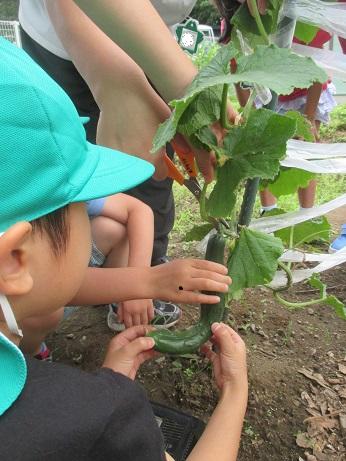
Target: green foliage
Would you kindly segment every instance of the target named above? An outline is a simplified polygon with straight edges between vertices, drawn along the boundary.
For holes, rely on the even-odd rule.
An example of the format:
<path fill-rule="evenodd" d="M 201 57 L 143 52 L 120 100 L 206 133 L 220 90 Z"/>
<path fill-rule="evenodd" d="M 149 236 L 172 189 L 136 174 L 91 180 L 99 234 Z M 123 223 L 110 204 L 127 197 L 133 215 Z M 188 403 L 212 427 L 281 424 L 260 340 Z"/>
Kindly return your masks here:
<path fill-rule="evenodd" d="M 322 216 L 322 217 L 315 218 L 298 224 L 292 227 L 282 229 L 275 232 L 275 236 L 280 238 L 287 246 L 293 245 L 293 247 L 298 247 L 304 243 L 308 243 L 312 242 L 316 240 L 329 240 L 331 227 L 326 217 Z"/>
<path fill-rule="evenodd" d="M 233 251 L 230 256 L 228 263 L 229 272 L 233 281 L 230 290 L 231 294 L 236 293 L 245 288 L 252 287 L 263 284 L 269 283 L 272 279 L 277 269 L 278 262 L 277 261 L 284 249 L 281 240 L 275 237 L 246 228 L 243 228 Z"/>
<path fill-rule="evenodd" d="M 228 45 L 221 48 L 209 65 L 202 69 L 189 87 L 184 98 L 174 101 L 170 104 L 174 109 L 171 117 L 159 127 L 153 142 L 153 151 L 156 152 L 172 139 L 178 128 L 180 118 L 197 95 L 208 88 L 225 83 L 229 84 L 238 83 L 243 81 L 260 84 L 279 94 L 289 94 L 296 87 L 304 88 L 309 87 L 313 81 L 324 82 L 327 77 L 324 71 L 320 68 L 309 58 L 301 57 L 287 49 L 279 49 L 274 45 L 257 47 L 252 55 L 240 56 L 232 45 Z M 237 72 L 230 75 L 229 64 L 230 58 L 237 57 Z"/>
<path fill-rule="evenodd" d="M 310 24 L 304 23 L 297 21 L 295 29 L 294 36 L 304 43 L 309 44 L 315 37 L 318 31 L 318 27 Z"/>
<path fill-rule="evenodd" d="M 295 132 L 296 125 L 294 120 L 265 109 L 260 109 L 251 112 L 249 119 L 245 125 L 232 127 L 224 139 L 223 148 L 224 155 L 230 159 L 218 169 L 218 180 L 209 198 L 208 209 L 211 215 L 215 217 L 225 217 L 230 215 L 236 202 L 236 190 L 243 179 L 259 177 L 270 179 L 276 175 L 279 169 L 279 161 L 285 156 L 287 140 L 292 137 Z"/>
<path fill-rule="evenodd" d="M 278 197 L 295 193 L 299 187 L 304 188 L 308 186 L 309 182 L 316 177 L 316 174 L 304 170 L 293 168 L 287 168 L 281 167 L 278 175 L 273 182 L 262 182 L 264 188 L 268 188 L 272 194 Z"/>
<path fill-rule="evenodd" d="M 18 0 L 0 0 L 0 19 L 3 20 L 14 20 L 18 18 Z"/>
<path fill-rule="evenodd" d="M 208 0 L 198 0 L 192 11 L 190 15 L 193 18 L 198 20 L 200 24 L 205 24 L 209 25 L 213 27 L 218 27 L 220 23 L 220 15 L 213 3 Z"/>
<path fill-rule="evenodd" d="M 322 125 L 320 131 L 321 135 L 330 142 L 346 142 L 346 104 L 341 104 L 334 108 L 331 114 L 331 122 L 327 125 Z"/>
<path fill-rule="evenodd" d="M 327 286 L 320 279 L 318 274 L 314 274 L 309 280 L 309 284 L 314 288 L 318 289 L 320 293 L 321 298 L 321 302 L 333 308 L 337 316 L 346 321 L 346 310 L 345 306 L 339 299 L 332 295 L 327 295 Z"/>
<path fill-rule="evenodd" d="M 220 49 L 220 45 L 218 43 L 206 44 L 205 42 L 201 42 L 203 43 L 198 47 L 196 54 L 192 55 L 192 59 L 196 67 L 200 70 L 207 65 L 208 65 Z"/>
<path fill-rule="evenodd" d="M 286 116 L 295 120 L 296 122 L 296 128 L 295 137 L 300 138 L 308 142 L 312 142 L 316 141 L 312 133 L 312 126 L 310 121 L 299 112 L 297 111 L 289 111 L 285 113 Z"/>
<path fill-rule="evenodd" d="M 220 118 L 222 91 L 222 86 L 219 85 L 214 87 L 208 88 L 204 91 L 198 94 L 182 115 L 179 121 L 179 125 L 178 129 L 180 133 L 189 137 L 190 136 L 202 128 L 211 124 Z"/>
<path fill-rule="evenodd" d="M 213 225 L 208 223 L 204 223 L 204 224 L 192 226 L 194 227 L 188 231 L 183 239 L 187 242 L 194 241 L 199 241 L 203 239 L 212 229 Z"/>

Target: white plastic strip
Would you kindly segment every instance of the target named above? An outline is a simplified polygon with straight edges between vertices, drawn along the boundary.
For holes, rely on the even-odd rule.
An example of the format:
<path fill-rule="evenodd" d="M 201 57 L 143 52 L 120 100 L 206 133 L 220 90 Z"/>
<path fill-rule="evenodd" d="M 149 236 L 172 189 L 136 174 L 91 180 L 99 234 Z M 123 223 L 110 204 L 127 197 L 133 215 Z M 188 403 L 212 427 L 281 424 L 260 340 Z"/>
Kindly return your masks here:
<path fill-rule="evenodd" d="M 316 217 L 323 215 L 346 204 L 346 193 L 322 205 L 313 207 L 313 208 L 305 210 L 301 210 L 270 217 L 264 217 L 252 221 L 249 227 L 255 230 L 266 233 L 272 233 L 278 230 L 292 226 Z"/>
<path fill-rule="evenodd" d="M 293 19 L 297 19 L 303 22 L 313 24 L 322 28 L 332 34 L 346 38 L 346 3 L 329 2 L 318 0 L 286 0 L 283 5 L 282 14 Z"/>
<path fill-rule="evenodd" d="M 293 281 L 294 284 L 302 281 L 311 277 L 315 273 L 320 273 L 343 263 L 346 262 L 346 248 L 345 248 L 333 254 L 329 255 L 324 255 L 325 257 L 323 261 L 319 264 L 313 268 L 308 269 L 304 269 L 292 271 Z M 287 277 L 285 273 L 279 270 L 270 284 L 271 288 L 278 288 L 286 285 L 287 281 Z"/>
<path fill-rule="evenodd" d="M 287 151 L 286 156 L 291 157 L 297 157 L 302 158 L 307 160 L 318 159 L 332 158 L 341 157 L 346 157 L 346 143 L 334 143 L 328 144 L 307 142 L 299 140 L 290 139 L 287 144 Z"/>
<path fill-rule="evenodd" d="M 330 254 L 318 253 L 305 253 L 304 251 L 294 250 L 286 250 L 282 256 L 280 257 L 280 261 L 285 262 L 292 262 L 296 263 L 301 262 L 303 263 L 308 262 L 321 262 L 327 260 L 330 256 Z"/>
<path fill-rule="evenodd" d="M 346 55 L 332 51 L 324 49 L 320 49 L 309 46 L 293 43 L 292 46 L 292 50 L 298 54 L 307 57 L 313 58 L 316 64 L 324 68 L 330 76 L 342 80 L 346 81 Z"/>
<path fill-rule="evenodd" d="M 340 159 L 314 160 L 310 161 L 297 158 L 287 158 L 279 163 L 283 166 L 293 168 L 297 168 L 314 173 L 324 174 L 342 174 L 346 173 L 346 158 Z"/>

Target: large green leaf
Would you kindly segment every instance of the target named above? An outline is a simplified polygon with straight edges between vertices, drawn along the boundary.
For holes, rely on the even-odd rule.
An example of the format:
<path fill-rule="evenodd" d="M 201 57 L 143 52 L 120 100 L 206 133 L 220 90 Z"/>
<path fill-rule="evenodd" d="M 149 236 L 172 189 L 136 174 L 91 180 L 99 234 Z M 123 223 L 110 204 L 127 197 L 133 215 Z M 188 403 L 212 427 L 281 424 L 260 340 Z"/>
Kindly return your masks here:
<path fill-rule="evenodd" d="M 307 187 L 310 181 L 315 178 L 315 174 L 304 170 L 293 168 L 284 168 L 282 167 L 279 173 L 274 182 L 265 183 L 264 185 L 269 189 L 272 194 L 278 197 L 295 193 L 300 187 L 304 188 Z"/>
<path fill-rule="evenodd" d="M 308 243 L 313 241 L 322 239 L 325 240 L 329 240 L 331 227 L 326 217 L 322 216 L 322 217 L 315 218 L 298 224 L 293 227 L 293 238 L 291 239 L 291 231 L 292 227 L 281 229 L 275 232 L 275 236 L 279 237 L 286 245 L 289 245 L 291 240 L 294 246 L 304 243 Z"/>
<path fill-rule="evenodd" d="M 171 140 L 177 130 L 179 121 L 185 111 L 199 93 L 207 88 L 226 83 L 232 84 L 244 81 L 259 84 L 269 88 L 278 94 L 290 94 L 295 87 L 304 88 L 310 87 L 313 82 L 317 81 L 322 83 L 328 79 L 326 73 L 314 63 L 312 59 L 299 56 L 288 49 L 280 49 L 274 45 L 268 46 L 258 46 L 253 54 L 239 57 L 232 46 L 228 45 L 221 48 L 209 65 L 204 68 L 196 77 L 187 90 L 185 97 L 179 100 L 175 100 L 171 104 L 174 109 L 172 115 L 165 123 L 160 126 L 153 143 L 153 149 L 154 153 Z M 237 71 L 232 75 L 229 71 L 229 60 L 237 56 Z"/>
<path fill-rule="evenodd" d="M 312 142 L 316 141 L 312 133 L 312 126 L 310 121 L 299 112 L 295 111 L 289 111 L 285 113 L 286 116 L 291 118 L 295 120 L 296 122 L 296 130 L 295 137 L 300 138 L 308 142 Z"/>
<path fill-rule="evenodd" d="M 224 165 L 217 169 L 217 182 L 209 198 L 208 210 L 213 217 L 225 217 L 230 215 L 235 204 L 236 199 L 235 190 L 242 180 L 255 177 L 272 178 L 278 173 L 280 160 L 285 156 L 287 140 L 293 136 L 296 124 L 294 120 L 265 109 L 252 111 L 246 124 L 231 128 L 224 140 L 223 149 L 224 158 L 230 158 Z"/>
<path fill-rule="evenodd" d="M 204 223 L 206 224 L 197 225 L 193 226 L 193 228 L 189 230 L 186 234 L 184 238 L 184 241 L 188 242 L 195 241 L 199 241 L 203 239 L 212 229 L 213 225 L 209 223 Z"/>
<path fill-rule="evenodd" d="M 179 121 L 178 131 L 184 135 L 188 136 L 188 137 L 192 135 L 202 128 L 210 125 L 215 121 L 220 119 L 221 104 L 222 96 L 222 86 L 219 86 L 208 88 L 204 91 L 198 94 L 182 115 Z"/>
<path fill-rule="evenodd" d="M 281 240 L 276 237 L 245 228 L 242 231 L 233 251 L 229 257 L 228 264 L 229 273 L 232 278 L 232 284 L 230 288 L 231 294 L 238 292 L 242 289 L 268 283 L 272 280 L 277 269 L 278 263 L 278 259 L 282 254 L 284 250 Z"/>
<path fill-rule="evenodd" d="M 236 202 L 236 196 L 237 188 L 241 181 L 241 176 L 239 176 L 235 170 L 235 167 L 231 161 L 227 161 L 223 166 L 217 168 L 217 181 L 211 193 L 207 202 L 207 213 L 214 217 L 227 217 L 231 215 Z"/>

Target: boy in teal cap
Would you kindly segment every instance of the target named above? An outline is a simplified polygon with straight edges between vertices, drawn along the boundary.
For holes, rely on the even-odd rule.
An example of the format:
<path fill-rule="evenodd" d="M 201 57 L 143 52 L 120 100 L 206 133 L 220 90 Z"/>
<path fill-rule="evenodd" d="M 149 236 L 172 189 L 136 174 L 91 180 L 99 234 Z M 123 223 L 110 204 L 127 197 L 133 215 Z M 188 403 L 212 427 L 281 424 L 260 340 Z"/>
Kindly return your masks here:
<path fill-rule="evenodd" d="M 75 296 L 85 279 L 90 253 L 90 229 L 84 201 L 116 193 L 134 186 L 152 175 L 152 165 L 140 159 L 87 143 L 83 126 L 69 98 L 26 54 L 0 38 L 0 99 L 2 103 L 0 114 L 0 235 L 0 460 L 82 460 L 153 461 L 165 459 L 161 435 L 144 392 L 133 380 L 140 364 L 153 356 L 153 339 L 145 336 L 147 329 L 141 326 L 130 328 L 112 340 L 101 369 L 93 375 L 59 364 L 51 364 L 24 357 L 18 347 L 22 337 L 20 326 L 27 318 L 53 313 Z M 244 343 L 230 328 L 220 324 L 213 324 L 214 340 L 220 350 L 220 354 L 205 350 L 215 365 L 216 378 L 222 398 L 214 416 L 212 427 L 201 440 L 203 453 L 213 443 L 221 453 L 217 460 L 233 459 L 229 453 L 236 453 L 241 425 L 245 409 L 247 388 Z M 193 290 L 223 288 L 229 281 L 224 267 L 210 262 L 176 261 L 157 268 L 126 268 L 127 275 L 133 282 L 134 297 L 175 297 L 179 301 L 200 298 Z M 224 430 L 216 433 L 213 427 L 220 425 Z M 122 293 L 123 297 L 131 299 L 131 293 Z M 229 438 L 226 442 L 223 431 L 227 431 Z"/>

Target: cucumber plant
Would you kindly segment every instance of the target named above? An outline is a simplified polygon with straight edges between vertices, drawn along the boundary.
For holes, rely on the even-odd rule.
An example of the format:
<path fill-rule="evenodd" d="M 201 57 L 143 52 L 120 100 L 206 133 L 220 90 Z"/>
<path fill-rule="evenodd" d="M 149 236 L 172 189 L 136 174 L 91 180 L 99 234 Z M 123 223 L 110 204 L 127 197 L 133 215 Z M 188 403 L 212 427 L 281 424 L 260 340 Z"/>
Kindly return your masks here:
<path fill-rule="evenodd" d="M 271 235 L 255 231 L 248 227 L 252 216 L 255 199 L 260 180 L 274 187 L 289 187 L 290 179 L 283 181 L 284 172 L 280 170 L 280 161 L 285 157 L 287 141 L 291 138 L 309 133 L 308 122 L 298 113 L 280 115 L 268 108 L 254 109 L 253 104 L 258 86 L 269 88 L 273 94 L 289 94 L 296 88 L 308 88 L 315 82 L 325 82 L 328 75 L 309 58 L 301 57 L 289 49 L 282 49 L 271 43 L 269 37 L 275 34 L 282 0 L 268 0 L 268 10 L 262 21 L 257 9 L 256 0 L 252 1 L 254 16 L 249 15 L 246 4 L 242 5 L 233 19 L 234 35 L 238 29 L 253 48 L 253 52 L 244 54 L 239 40 L 232 40 L 230 44 L 222 46 L 210 63 L 201 70 L 188 88 L 183 98 L 171 102 L 172 116 L 159 127 L 153 142 L 153 153 L 163 147 L 178 133 L 187 137 L 195 147 L 213 151 L 217 159 L 216 180 L 210 192 L 206 183 L 200 202 L 201 217 L 205 224 L 194 231 L 207 233 L 214 225 L 217 231 L 209 238 L 206 258 L 223 264 L 225 243 L 228 251 L 227 265 L 233 281 L 228 294 L 228 301 L 239 297 L 245 288 L 268 284 L 273 278 L 279 264 L 288 275 L 288 287 L 291 283 L 290 268 L 278 262 L 284 250 L 285 239 L 283 235 Z M 210 335 L 210 326 L 215 321 L 220 321 L 225 314 L 225 297 L 221 295 L 221 302 L 212 306 L 201 306 L 199 323 L 186 330 L 178 331 L 156 331 L 149 334 L 155 339 L 156 349 L 166 353 L 181 354 L 194 352 Z M 227 118 L 228 85 L 244 82 L 253 87 L 249 100 L 242 113 L 242 122 L 237 125 L 229 125 Z M 321 296 L 316 302 L 327 302 L 335 309 L 337 314 L 346 320 L 346 308 L 336 299 L 327 296 L 325 287 L 315 277 L 312 284 L 320 290 Z M 212 127 L 216 124 L 220 124 L 224 133 L 221 142 Z M 293 309 L 293 304 L 283 299 L 282 294 L 274 292 L 276 298 L 283 304 Z M 214 218 L 227 218 L 231 229 L 224 227 Z M 303 174 L 301 180 L 296 181 L 296 188 L 309 179 Z M 231 59 L 236 61 L 236 70 L 231 73 L 230 66 Z"/>

